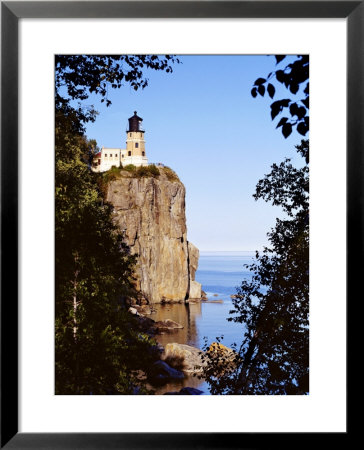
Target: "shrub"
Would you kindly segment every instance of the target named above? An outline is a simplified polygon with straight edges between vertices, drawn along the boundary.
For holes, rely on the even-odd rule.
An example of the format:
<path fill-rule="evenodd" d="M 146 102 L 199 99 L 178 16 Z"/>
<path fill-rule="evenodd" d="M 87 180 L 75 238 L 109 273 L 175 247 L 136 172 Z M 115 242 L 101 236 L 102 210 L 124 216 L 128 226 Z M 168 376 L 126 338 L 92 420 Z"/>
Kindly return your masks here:
<path fill-rule="evenodd" d="M 124 169 L 125 170 L 129 172 L 135 172 L 137 168 L 136 167 L 134 164 L 129 164 L 125 166 Z"/>
<path fill-rule="evenodd" d="M 145 177 L 149 175 L 148 167 L 146 166 L 139 166 L 136 171 L 136 175 L 139 177 Z"/>
<path fill-rule="evenodd" d="M 163 169 L 163 170 L 169 181 L 179 181 L 179 179 L 176 173 L 170 168 L 166 166 Z"/>
<path fill-rule="evenodd" d="M 136 176 L 141 177 L 158 177 L 160 174 L 160 172 L 158 168 L 154 165 L 149 165 L 151 166 L 141 166 L 137 168 L 136 172 Z"/>
<path fill-rule="evenodd" d="M 110 169 L 103 174 L 103 177 L 106 183 L 107 183 L 120 177 L 120 168 L 116 167 L 117 166 L 112 166 Z"/>
<path fill-rule="evenodd" d="M 160 172 L 158 168 L 153 164 L 148 166 L 149 171 L 152 176 L 157 177 L 160 175 Z"/>

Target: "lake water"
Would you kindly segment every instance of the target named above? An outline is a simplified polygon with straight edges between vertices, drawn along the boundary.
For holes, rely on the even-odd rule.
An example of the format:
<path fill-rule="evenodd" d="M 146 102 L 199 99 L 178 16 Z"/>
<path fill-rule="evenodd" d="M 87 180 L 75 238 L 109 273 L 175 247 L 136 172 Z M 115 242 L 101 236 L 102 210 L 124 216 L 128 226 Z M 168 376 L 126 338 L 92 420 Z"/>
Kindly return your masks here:
<path fill-rule="evenodd" d="M 242 340 L 243 334 L 243 326 L 226 320 L 229 316 L 229 312 L 232 308 L 232 300 L 230 296 L 236 294 L 236 287 L 240 285 L 244 278 L 250 279 L 251 273 L 243 266 L 252 262 L 255 252 L 201 252 L 195 279 L 202 284 L 202 289 L 207 293 L 208 301 L 188 304 L 176 304 L 156 305 L 156 313 L 152 316 L 154 320 L 164 320 L 168 318 L 182 324 L 184 328 L 169 334 L 157 335 L 157 340 L 163 345 L 172 342 L 190 345 L 202 349 L 206 336 L 208 344 L 216 341 L 216 337 L 224 336 L 222 343 L 229 347 L 235 342 L 239 344 Z M 209 395 L 207 383 L 194 377 L 188 377 L 181 382 L 170 383 L 157 390 L 157 394 L 161 394 L 168 391 L 178 390 L 184 386 L 196 387 Z"/>

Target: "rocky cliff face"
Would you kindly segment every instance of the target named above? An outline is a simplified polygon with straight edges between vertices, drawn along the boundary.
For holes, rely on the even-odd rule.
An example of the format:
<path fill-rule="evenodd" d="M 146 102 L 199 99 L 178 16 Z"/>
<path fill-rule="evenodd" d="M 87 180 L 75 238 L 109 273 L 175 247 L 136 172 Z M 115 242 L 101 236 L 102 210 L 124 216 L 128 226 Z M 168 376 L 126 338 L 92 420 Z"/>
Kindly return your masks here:
<path fill-rule="evenodd" d="M 109 182 L 108 188 L 107 199 L 114 207 L 114 218 L 120 229 L 124 233 L 125 241 L 130 248 L 132 254 L 138 254 L 138 263 L 136 272 L 138 288 L 150 303 L 183 301 L 189 298 L 201 298 L 201 285 L 194 280 L 195 273 L 198 265 L 199 251 L 195 246 L 187 241 L 187 233 L 185 211 L 185 187 L 177 178 L 171 177 L 169 172 L 160 168 L 160 175 L 156 177 L 137 177 L 126 171 L 122 171 L 120 177 Z"/>

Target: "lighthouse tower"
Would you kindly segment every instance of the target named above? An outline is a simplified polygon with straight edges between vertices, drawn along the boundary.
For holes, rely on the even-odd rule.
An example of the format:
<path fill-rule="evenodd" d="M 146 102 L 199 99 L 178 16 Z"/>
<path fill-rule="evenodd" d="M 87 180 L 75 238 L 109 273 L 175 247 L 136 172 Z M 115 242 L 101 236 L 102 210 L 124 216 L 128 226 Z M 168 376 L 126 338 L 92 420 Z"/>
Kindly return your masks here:
<path fill-rule="evenodd" d="M 144 131 L 141 125 L 143 119 L 138 116 L 136 111 L 134 111 L 134 115 L 128 119 L 129 124 L 127 132 L 126 148 L 125 155 L 122 159 L 123 166 L 130 164 L 137 166 L 144 166 L 148 165 L 148 160 L 146 156 L 145 148 Z"/>

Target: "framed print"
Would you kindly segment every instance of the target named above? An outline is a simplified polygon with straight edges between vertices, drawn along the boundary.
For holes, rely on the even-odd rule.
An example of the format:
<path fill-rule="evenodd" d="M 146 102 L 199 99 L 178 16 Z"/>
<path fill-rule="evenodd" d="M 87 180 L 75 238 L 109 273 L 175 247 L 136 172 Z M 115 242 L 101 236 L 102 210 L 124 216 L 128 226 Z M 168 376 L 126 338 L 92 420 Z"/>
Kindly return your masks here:
<path fill-rule="evenodd" d="M 343 442 L 347 439 L 346 304 L 358 289 L 362 265 L 355 256 L 362 250 L 363 44 L 364 7 L 362 1 L 259 1 L 15 2 L 2 2 L 1 138 L 2 272 L 1 336 L 1 445 L 5 448 L 243 448 L 270 446 L 273 439 L 291 446 L 297 437 L 304 444 L 331 434 Z M 268 222 L 264 207 L 255 210 L 237 194 L 242 190 L 255 190 L 249 182 L 264 145 L 268 153 L 257 174 L 274 170 L 258 183 L 256 197 L 271 199 L 271 179 L 286 176 L 283 182 L 300 192 L 290 203 L 281 190 L 278 204 L 301 224 L 298 231 L 289 227 L 288 218 L 271 231 L 272 259 L 261 257 L 261 279 L 273 279 L 265 291 L 246 281 L 234 295 L 232 280 L 226 292 L 218 289 L 239 264 L 250 262 L 250 256 L 215 252 L 258 248 L 244 223 L 250 221 L 256 233 L 275 224 L 276 212 Z M 235 335 L 224 345 L 201 324 L 201 316 L 219 317 L 232 304 L 248 328 L 246 346 L 234 346 Z M 296 356 L 289 369 L 280 357 L 285 351 L 269 354 L 269 338 L 286 335 L 287 321 L 298 329 L 289 346 Z M 142 75 L 144 67 L 166 74 L 142 100 L 138 89 L 149 85 Z M 296 143 L 301 161 L 295 169 L 287 159 L 280 167 L 275 165 Z M 308 82 L 311 94 L 310 203 L 308 190 Z M 265 102 L 267 132 L 252 120 L 260 100 Z M 283 319 L 271 321 L 266 299 L 280 311 L 287 309 Z M 297 246 L 285 248 L 282 236 L 284 227 L 297 238 Z M 294 300 L 283 307 L 276 292 L 284 286 Z M 110 92 L 124 83 L 130 88 L 121 101 Z M 301 283 L 297 292 L 288 283 L 294 269 Z M 204 382 L 193 382 L 192 372 L 204 373 Z M 161 384 L 163 376 L 184 382 Z M 74 205 L 86 204 L 84 218 Z M 187 352 L 194 352 L 190 365 L 186 369 Z M 282 276 L 282 259 L 291 272 Z M 160 239 L 157 252 L 149 242 Z M 142 358 L 144 348 L 148 348 L 148 362 Z M 139 224 L 148 221 L 147 235 Z M 224 270 L 216 271 L 216 256 Z M 198 269 L 198 250 L 190 240 L 202 250 Z M 210 339 L 204 348 L 202 341 L 206 333 Z M 72 134 L 65 133 L 72 118 Z M 118 105 L 117 110 L 106 107 L 111 102 Z M 76 147 L 80 159 L 72 160 Z M 80 78 L 80 66 L 88 78 Z M 78 236 L 89 238 L 85 246 Z M 308 301 L 300 308 L 299 297 Z M 229 338 L 230 327 L 221 331 Z M 242 83 L 247 93 L 240 97 Z M 88 101 L 78 108 L 77 100 Z"/>

